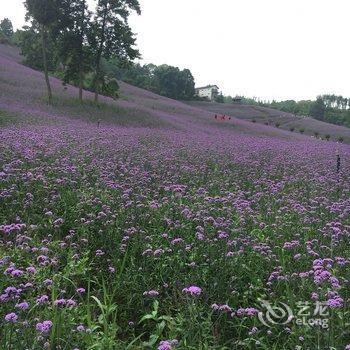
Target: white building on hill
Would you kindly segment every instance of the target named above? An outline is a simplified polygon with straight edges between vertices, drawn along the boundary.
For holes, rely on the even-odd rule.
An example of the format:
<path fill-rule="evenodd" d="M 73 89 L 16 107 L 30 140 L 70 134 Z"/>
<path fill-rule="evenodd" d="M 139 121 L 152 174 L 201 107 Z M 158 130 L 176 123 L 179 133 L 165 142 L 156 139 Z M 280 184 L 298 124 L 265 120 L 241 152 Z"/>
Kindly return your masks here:
<path fill-rule="evenodd" d="M 196 88 L 195 90 L 198 97 L 205 98 L 211 101 L 214 101 L 216 97 L 217 97 L 219 93 L 219 89 L 218 86 L 214 85 L 208 85 L 208 86 Z"/>

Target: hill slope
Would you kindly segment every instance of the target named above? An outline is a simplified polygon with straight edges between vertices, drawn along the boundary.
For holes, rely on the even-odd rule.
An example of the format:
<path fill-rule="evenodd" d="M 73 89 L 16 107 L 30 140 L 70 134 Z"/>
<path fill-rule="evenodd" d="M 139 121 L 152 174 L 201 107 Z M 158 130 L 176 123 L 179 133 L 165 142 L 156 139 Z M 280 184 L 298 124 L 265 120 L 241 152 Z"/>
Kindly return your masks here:
<path fill-rule="evenodd" d="M 316 132 L 322 137 L 328 134 L 332 137 L 330 139 L 337 140 L 340 136 L 350 144 L 350 129 L 345 127 L 322 122 L 312 118 L 304 118 L 288 113 L 269 108 L 248 105 L 226 104 L 196 101 L 192 101 L 187 103 L 188 105 L 214 113 L 223 114 L 237 118 L 250 121 L 254 120 L 258 123 L 263 124 L 267 123 L 271 125 L 280 124 L 280 128 L 287 130 L 294 128 L 296 133 L 301 129 L 305 130 L 305 134 L 312 135 Z"/>
<path fill-rule="evenodd" d="M 125 126 L 161 128 L 165 127 L 180 130 L 200 130 L 205 133 L 228 132 L 261 136 L 271 136 L 284 139 L 292 139 L 301 140 L 305 138 L 300 135 L 292 134 L 275 128 L 264 126 L 255 127 L 251 123 L 234 118 L 230 123 L 218 123 L 213 117 L 213 112 L 187 105 L 181 102 L 157 95 L 151 92 L 120 82 L 121 90 L 121 98 L 115 101 L 110 98 L 101 96 L 101 105 L 98 107 L 93 104 L 93 95 L 89 92 L 84 93 L 85 103 L 81 106 L 77 100 L 77 88 L 70 86 L 64 87 L 59 79 L 51 78 L 52 85 L 55 98 L 53 106 L 48 106 L 45 102 L 45 85 L 42 73 L 21 65 L 21 58 L 16 48 L 0 44 L 0 110 L 12 116 L 26 116 L 26 120 L 31 122 L 45 119 L 51 123 L 66 119 L 77 120 L 96 123 L 99 119 L 103 125 L 115 124 Z"/>

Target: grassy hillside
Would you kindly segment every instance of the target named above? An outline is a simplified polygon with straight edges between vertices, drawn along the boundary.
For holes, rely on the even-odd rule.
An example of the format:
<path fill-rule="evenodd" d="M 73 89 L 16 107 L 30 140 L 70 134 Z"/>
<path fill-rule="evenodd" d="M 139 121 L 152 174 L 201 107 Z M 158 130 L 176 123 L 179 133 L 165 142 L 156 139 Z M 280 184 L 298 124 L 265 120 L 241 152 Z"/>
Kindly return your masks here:
<path fill-rule="evenodd" d="M 206 133 L 214 133 L 218 130 L 224 132 L 263 136 L 271 136 L 286 139 L 306 139 L 300 136 L 295 135 L 270 127 L 254 127 L 251 123 L 234 118 L 230 123 L 221 124 L 215 121 L 211 112 L 198 108 L 189 106 L 181 102 L 157 95 L 151 92 L 120 82 L 121 90 L 121 98 L 115 101 L 110 98 L 102 96 L 100 106 L 96 106 L 93 102 L 93 94 L 89 92 L 84 93 L 85 102 L 82 107 L 77 100 L 77 88 L 68 85 L 64 87 L 59 79 L 51 78 L 55 97 L 54 106 L 48 106 L 45 102 L 45 85 L 42 73 L 31 69 L 20 64 L 21 60 L 17 48 L 0 44 L 0 86 L 1 90 L 0 101 L 0 110 L 3 114 L 23 116 L 32 121 L 46 119 L 47 122 L 55 123 L 66 118 L 82 122 L 96 123 L 100 119 L 102 125 L 116 125 L 146 127 L 165 127 L 183 130 L 200 130 Z"/>

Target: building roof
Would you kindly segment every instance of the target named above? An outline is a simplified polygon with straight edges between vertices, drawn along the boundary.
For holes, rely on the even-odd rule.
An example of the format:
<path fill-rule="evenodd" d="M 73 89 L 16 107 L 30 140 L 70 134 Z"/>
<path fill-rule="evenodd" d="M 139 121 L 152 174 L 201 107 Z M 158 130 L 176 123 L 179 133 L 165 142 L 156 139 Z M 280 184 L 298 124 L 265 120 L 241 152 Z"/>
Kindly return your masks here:
<path fill-rule="evenodd" d="M 220 88 L 216 85 L 206 85 L 208 86 L 200 87 L 196 88 L 196 90 L 200 90 L 204 89 L 213 88 L 219 89 Z"/>

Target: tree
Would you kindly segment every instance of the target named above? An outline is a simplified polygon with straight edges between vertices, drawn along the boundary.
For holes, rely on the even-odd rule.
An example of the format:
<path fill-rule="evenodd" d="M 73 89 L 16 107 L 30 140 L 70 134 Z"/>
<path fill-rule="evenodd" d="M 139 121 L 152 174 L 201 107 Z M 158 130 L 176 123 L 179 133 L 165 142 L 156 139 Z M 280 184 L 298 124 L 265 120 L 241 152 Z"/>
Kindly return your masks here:
<path fill-rule="evenodd" d="M 106 60 L 102 57 L 101 64 L 101 70 L 107 78 L 114 77 L 131 84 L 154 92 L 161 95 L 180 100 L 190 100 L 194 97 L 195 91 L 195 84 L 193 76 L 189 69 L 180 70 L 179 68 L 167 65 L 155 66 L 157 65 L 151 64 L 142 65 L 129 62 L 124 62 L 114 56 L 112 59 Z"/>
<path fill-rule="evenodd" d="M 176 99 L 178 95 L 177 87 L 178 83 L 178 79 L 180 71 L 177 67 L 173 67 L 165 64 L 158 66 L 154 69 L 153 74 L 153 91 L 161 95 Z"/>
<path fill-rule="evenodd" d="M 13 26 L 11 20 L 7 19 L 9 18 L 4 18 L 0 23 L 0 31 L 5 37 L 6 38 L 10 40 L 12 37 L 14 33 L 13 30 Z"/>
<path fill-rule="evenodd" d="M 83 98 L 84 76 L 89 70 L 92 64 L 92 53 L 88 41 L 89 30 L 91 29 L 91 25 L 90 20 L 91 14 L 88 10 L 88 6 L 86 0 L 68 0 L 62 1 L 63 9 L 62 7 L 61 19 L 56 28 L 56 32 L 58 32 L 60 44 L 59 47 L 60 56 L 65 66 L 65 70 L 63 79 L 65 83 L 73 81 L 79 88 L 79 99 L 81 102 Z"/>
<path fill-rule="evenodd" d="M 48 98 L 50 105 L 52 102 L 52 92 L 48 73 L 47 44 L 48 32 L 55 23 L 59 17 L 60 1 L 58 0 L 26 0 L 25 4 L 28 12 L 27 16 L 32 18 L 39 24 L 42 46 L 42 50 L 43 64 L 46 84 L 47 86 Z"/>
<path fill-rule="evenodd" d="M 189 69 L 185 69 L 180 72 L 180 93 L 179 95 L 180 99 L 185 100 L 190 100 L 194 97 L 195 93 L 195 83 L 194 78 L 190 70 Z"/>
<path fill-rule="evenodd" d="M 323 121 L 325 117 L 325 110 L 326 110 L 324 102 L 322 98 L 322 97 L 319 96 L 315 102 L 312 105 L 310 109 L 310 115 L 316 119 Z"/>
<path fill-rule="evenodd" d="M 152 91 L 164 96 L 175 99 L 182 100 L 186 100 L 190 99 L 194 96 L 195 90 L 194 85 L 195 87 L 194 79 L 192 73 L 187 69 L 181 70 L 177 67 L 170 66 L 163 64 L 165 65 L 155 66 L 151 71 L 152 87 Z"/>
<path fill-rule="evenodd" d="M 229 95 L 227 96 L 223 96 L 224 100 L 224 103 L 231 104 L 233 103 L 233 97 Z"/>
<path fill-rule="evenodd" d="M 304 116 L 309 116 L 310 114 L 310 109 L 313 103 L 312 101 L 308 100 L 303 100 L 298 102 L 299 112 L 298 114 Z"/>
<path fill-rule="evenodd" d="M 20 47 L 22 56 L 24 57 L 24 63 L 32 68 L 39 70 L 44 70 L 43 60 L 42 39 L 41 41 L 40 27 L 36 21 L 32 21 L 31 26 L 24 26 L 22 30 L 17 30 L 14 36 L 16 44 Z M 47 51 L 51 53 L 47 58 L 47 66 L 49 71 L 54 71 L 58 65 L 58 58 L 57 51 L 55 47 L 54 42 L 50 35 L 47 38 Z"/>
<path fill-rule="evenodd" d="M 122 60 L 132 60 L 140 56 L 139 52 L 134 47 L 136 41 L 127 21 L 131 11 L 136 11 L 139 15 L 141 12 L 138 0 L 98 0 L 94 22 L 92 27 L 93 31 L 90 42 L 92 46 L 94 53 L 95 76 L 94 80 L 95 102 L 97 102 L 100 91 L 104 78 L 101 69 L 101 61 L 102 57 L 108 59 L 114 56 Z"/>
<path fill-rule="evenodd" d="M 219 93 L 215 99 L 216 102 L 219 103 L 224 103 L 225 101 L 225 99 L 222 93 L 220 93 L 220 95 Z"/>
<path fill-rule="evenodd" d="M 117 63 L 118 68 L 118 72 L 116 72 L 118 78 L 126 82 L 139 87 L 153 91 L 154 91 L 152 86 L 153 82 L 152 65 L 148 64 L 143 66 L 139 64 L 131 64 L 127 66 L 121 67 L 120 63 Z"/>

